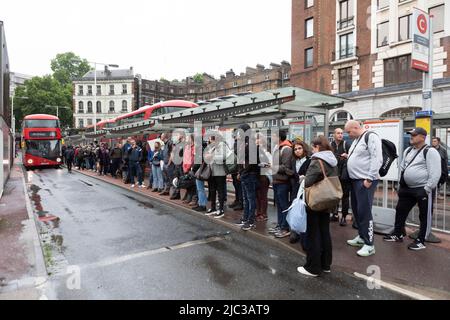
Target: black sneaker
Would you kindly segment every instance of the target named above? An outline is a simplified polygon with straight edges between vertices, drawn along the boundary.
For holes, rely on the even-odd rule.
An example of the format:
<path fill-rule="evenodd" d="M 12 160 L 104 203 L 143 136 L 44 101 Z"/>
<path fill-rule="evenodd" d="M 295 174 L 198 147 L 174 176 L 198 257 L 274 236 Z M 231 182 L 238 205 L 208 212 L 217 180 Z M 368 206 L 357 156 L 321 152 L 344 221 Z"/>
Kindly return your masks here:
<path fill-rule="evenodd" d="M 212 209 L 208 209 L 205 214 L 205 215 L 209 216 L 213 215 L 217 213 L 217 209 L 210 208 Z"/>
<path fill-rule="evenodd" d="M 244 208 L 242 204 L 240 203 L 237 204 L 237 205 L 233 207 L 233 210 L 236 211 L 242 211 Z"/>
<path fill-rule="evenodd" d="M 235 201 L 231 204 L 227 206 L 232 209 L 238 205 L 240 203 Z"/>
<path fill-rule="evenodd" d="M 207 212 L 207 210 L 205 206 L 198 206 L 192 209 L 195 211 L 198 212 Z"/>
<path fill-rule="evenodd" d="M 392 235 L 388 235 L 384 237 L 383 236 L 383 240 L 387 242 L 403 242 L 403 240 L 404 236 L 402 235 L 399 236 L 394 234 L 390 234 Z"/>
<path fill-rule="evenodd" d="M 340 221 L 339 225 L 344 227 L 345 226 L 347 225 L 346 218 L 344 217 L 342 217 Z"/>
<path fill-rule="evenodd" d="M 251 224 L 247 222 L 242 226 L 241 230 L 242 229 L 244 231 L 248 231 L 255 228 L 256 226 L 253 224 Z"/>
<path fill-rule="evenodd" d="M 215 219 L 219 219 L 223 217 L 224 217 L 224 210 L 221 210 L 217 212 L 214 216 Z"/>
<path fill-rule="evenodd" d="M 234 223 L 236 226 L 243 226 L 248 222 L 243 220 L 243 219 L 240 219 L 238 222 Z"/>
<path fill-rule="evenodd" d="M 268 232 L 269 234 L 273 234 L 277 233 L 282 229 L 278 226 L 271 228 L 268 229 Z"/>
<path fill-rule="evenodd" d="M 417 240 L 415 241 L 408 246 L 408 249 L 412 250 L 417 251 L 421 250 L 426 249 L 426 246 L 419 240 Z"/>

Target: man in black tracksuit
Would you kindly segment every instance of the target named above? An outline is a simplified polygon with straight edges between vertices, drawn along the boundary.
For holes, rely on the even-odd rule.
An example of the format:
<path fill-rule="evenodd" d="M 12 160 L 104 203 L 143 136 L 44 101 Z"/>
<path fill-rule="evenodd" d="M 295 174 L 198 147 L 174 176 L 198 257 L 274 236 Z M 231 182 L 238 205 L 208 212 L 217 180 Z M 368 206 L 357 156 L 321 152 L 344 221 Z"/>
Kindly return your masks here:
<path fill-rule="evenodd" d="M 441 176 L 441 159 L 437 150 L 426 145 L 425 141 L 427 136 L 427 131 L 422 128 L 417 128 L 408 133 L 411 135 L 411 147 L 405 150 L 403 160 L 400 166 L 401 171 L 400 188 L 398 192 L 398 203 L 396 208 L 395 229 L 393 234 L 383 237 L 386 242 L 403 242 L 405 224 L 408 216 L 413 207 L 417 204 L 419 208 L 420 230 L 418 237 L 415 241 L 408 246 L 408 249 L 416 251 L 421 250 L 426 248 L 425 241 L 431 232 L 432 215 L 433 205 L 433 194 Z"/>
<path fill-rule="evenodd" d="M 339 128 L 334 131 L 334 139 L 331 144 L 333 152 L 336 157 L 338 161 L 338 171 L 339 177 L 341 177 L 342 169 L 346 165 L 347 159 L 346 159 L 351 145 L 346 143 L 343 135 L 344 133 L 342 129 Z M 342 207 L 342 216 L 340 222 L 340 226 L 346 226 L 346 217 L 349 211 L 350 195 L 351 185 L 350 181 L 340 179 L 341 185 L 343 190 Z M 338 221 L 339 219 L 338 213 L 339 205 L 336 208 L 336 210 L 331 217 L 331 221 Z"/>

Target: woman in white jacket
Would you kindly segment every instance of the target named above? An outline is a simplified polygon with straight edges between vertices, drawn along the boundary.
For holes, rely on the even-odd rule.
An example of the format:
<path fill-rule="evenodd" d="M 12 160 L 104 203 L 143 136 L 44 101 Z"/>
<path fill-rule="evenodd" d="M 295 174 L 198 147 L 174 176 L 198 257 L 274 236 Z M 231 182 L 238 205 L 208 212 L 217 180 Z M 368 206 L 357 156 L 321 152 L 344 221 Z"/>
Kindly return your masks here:
<path fill-rule="evenodd" d="M 226 144 L 218 139 L 214 136 L 210 136 L 210 143 L 205 150 L 205 162 L 211 166 L 211 176 L 208 182 L 208 184 L 210 191 L 210 196 L 211 208 L 207 211 L 206 215 L 214 216 L 214 218 L 222 218 L 224 215 L 224 208 L 226 196 L 226 176 L 225 163 L 227 158 L 231 153 L 231 151 Z M 216 199 L 218 193 L 219 205 L 219 209 L 216 208 Z"/>

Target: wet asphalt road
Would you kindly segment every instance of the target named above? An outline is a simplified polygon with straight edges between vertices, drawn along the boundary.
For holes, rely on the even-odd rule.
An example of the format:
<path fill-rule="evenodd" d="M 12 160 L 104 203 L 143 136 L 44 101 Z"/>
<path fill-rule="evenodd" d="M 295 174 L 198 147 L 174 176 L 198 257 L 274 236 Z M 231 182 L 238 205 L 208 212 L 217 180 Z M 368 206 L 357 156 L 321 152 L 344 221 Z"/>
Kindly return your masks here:
<path fill-rule="evenodd" d="M 45 169 L 27 172 L 28 189 L 36 215 L 54 215 L 60 219 L 42 224 L 41 235 L 44 241 L 44 251 L 50 277 L 50 285 L 46 295 L 51 299 L 272 299 L 403 299 L 401 295 L 385 290 L 369 290 L 365 282 L 338 272 L 315 279 L 308 279 L 297 273 L 296 268 L 304 263 L 303 258 L 212 222 L 186 213 L 78 173 L 68 174 L 66 170 Z"/>

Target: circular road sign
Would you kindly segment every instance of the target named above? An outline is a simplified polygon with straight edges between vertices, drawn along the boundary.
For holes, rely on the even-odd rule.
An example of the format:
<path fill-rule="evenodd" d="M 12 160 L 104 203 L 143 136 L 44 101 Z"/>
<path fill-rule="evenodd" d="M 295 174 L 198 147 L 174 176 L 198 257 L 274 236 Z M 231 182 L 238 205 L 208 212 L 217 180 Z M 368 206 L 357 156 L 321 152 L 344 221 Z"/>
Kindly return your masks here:
<path fill-rule="evenodd" d="M 418 29 L 422 34 L 425 34 L 427 32 L 428 26 L 427 20 L 424 14 L 420 14 L 418 17 L 417 21 Z"/>

